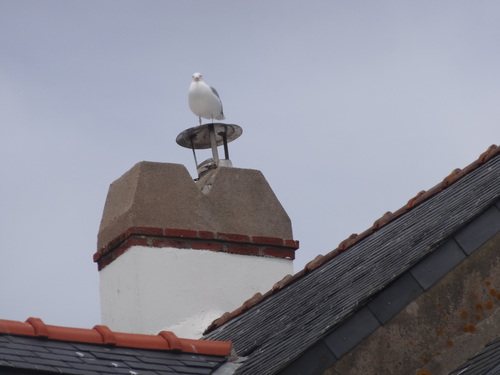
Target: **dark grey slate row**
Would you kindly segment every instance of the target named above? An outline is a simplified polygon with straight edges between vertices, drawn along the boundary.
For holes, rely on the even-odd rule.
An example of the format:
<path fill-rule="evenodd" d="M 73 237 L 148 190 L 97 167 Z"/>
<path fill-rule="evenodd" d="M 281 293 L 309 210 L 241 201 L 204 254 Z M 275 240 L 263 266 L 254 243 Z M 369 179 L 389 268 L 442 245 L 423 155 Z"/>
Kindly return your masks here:
<path fill-rule="evenodd" d="M 8 335 L 0 335 L 0 373 L 20 373 L 29 374 L 34 373 L 77 374 L 81 375 L 102 374 L 152 375 L 195 374 L 199 375 L 210 374 L 227 360 L 223 357 L 142 349 L 136 349 L 49 340 L 35 337 L 28 337 Z"/>
<path fill-rule="evenodd" d="M 451 239 L 438 249 L 439 250 L 431 253 L 418 264 L 410 270 L 410 273 L 414 278 L 422 287 L 425 291 L 429 288 L 437 281 L 443 277 L 465 259 L 467 255 L 460 247 L 454 239 Z M 497 210 L 499 218 L 500 218 L 500 211 Z"/>
<path fill-rule="evenodd" d="M 500 337 L 489 344 L 480 352 L 467 361 L 467 362 L 449 374 L 450 375 L 496 375 L 500 374 Z"/>
<path fill-rule="evenodd" d="M 205 338 L 212 340 L 231 340 L 239 356 L 248 357 L 236 374 L 251 374 L 298 373 L 297 369 L 306 368 L 306 358 L 313 358 L 324 364 L 326 368 L 379 326 L 387 321 L 420 294 L 452 269 L 500 229 L 500 206 L 496 204 L 500 196 L 500 157 L 496 157 L 465 176 L 454 184 L 395 220 L 320 267 L 209 334 Z"/>

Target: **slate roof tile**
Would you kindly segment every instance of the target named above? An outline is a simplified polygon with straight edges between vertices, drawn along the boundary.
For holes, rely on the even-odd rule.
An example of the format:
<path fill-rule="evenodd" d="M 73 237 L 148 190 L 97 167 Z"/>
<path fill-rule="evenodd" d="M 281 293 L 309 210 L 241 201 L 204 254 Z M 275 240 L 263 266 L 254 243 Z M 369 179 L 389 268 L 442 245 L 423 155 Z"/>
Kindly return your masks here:
<path fill-rule="evenodd" d="M 144 356 L 140 358 L 141 362 L 146 363 L 152 364 L 156 364 L 161 363 L 170 366 L 180 366 L 183 364 L 180 360 L 170 359 L 166 356 L 162 357 L 161 355 L 157 357 L 148 357 Z"/>
<path fill-rule="evenodd" d="M 63 355 L 56 353 L 46 353 L 41 356 L 45 359 L 52 360 L 58 360 L 70 363 L 82 363 L 85 362 L 81 359 L 75 356 L 67 355 Z"/>
<path fill-rule="evenodd" d="M 495 375 L 500 373 L 500 337 L 491 342 L 481 351 L 471 358 L 465 363 L 449 374 L 450 375 Z"/>
<path fill-rule="evenodd" d="M 37 364 L 35 364 L 23 361 L 24 362 L 11 362 L 13 368 L 14 367 L 23 370 L 31 370 L 42 371 L 55 372 L 59 372 L 57 368 L 49 366 Z"/>
<path fill-rule="evenodd" d="M 485 213 L 492 205 L 497 211 L 500 194 L 500 147 L 492 146 L 474 162 L 462 170 L 455 170 L 440 183 L 426 192 L 419 193 L 400 209 L 393 213 L 387 213 L 366 231 L 342 241 L 338 248 L 326 255 L 317 257 L 301 271 L 284 279 L 263 295 L 256 295 L 232 313 L 227 313 L 213 323 L 207 330 L 205 338 L 212 340 L 233 340 L 237 355 L 247 357 L 235 374 L 272 374 L 281 371 L 309 348 L 344 324 L 379 293 L 429 254 L 438 249 L 459 230 Z M 443 275 L 433 274 L 431 283 Z M 490 235 L 497 230 L 493 224 Z"/>
<path fill-rule="evenodd" d="M 66 369 L 64 373 L 64 375 L 96 375 L 96 373 L 97 372 L 93 371 L 78 369 Z"/>
<path fill-rule="evenodd" d="M 211 370 L 210 369 L 198 368 L 188 368 L 179 366 L 175 366 L 171 368 L 177 373 L 180 374 L 186 374 L 207 375 L 211 374 Z"/>

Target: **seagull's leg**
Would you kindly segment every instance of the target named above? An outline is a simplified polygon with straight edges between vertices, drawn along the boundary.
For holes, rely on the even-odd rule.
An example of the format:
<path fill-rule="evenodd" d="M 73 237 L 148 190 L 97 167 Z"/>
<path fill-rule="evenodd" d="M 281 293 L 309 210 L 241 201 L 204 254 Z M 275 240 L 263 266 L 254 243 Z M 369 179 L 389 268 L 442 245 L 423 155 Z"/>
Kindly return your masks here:
<path fill-rule="evenodd" d="M 201 116 L 199 116 L 199 125 L 201 126 L 202 123 Z"/>

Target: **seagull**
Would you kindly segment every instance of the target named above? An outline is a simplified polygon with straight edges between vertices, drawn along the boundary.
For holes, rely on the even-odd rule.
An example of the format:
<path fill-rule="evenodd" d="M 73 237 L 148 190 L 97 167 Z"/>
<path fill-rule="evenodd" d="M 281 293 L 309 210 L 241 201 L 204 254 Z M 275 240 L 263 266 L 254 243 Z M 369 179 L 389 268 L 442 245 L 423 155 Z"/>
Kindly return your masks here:
<path fill-rule="evenodd" d="M 190 85 L 188 94 L 189 106 L 192 112 L 199 117 L 199 125 L 202 121 L 201 118 L 211 119 L 223 120 L 225 119 L 223 112 L 223 108 L 222 103 L 216 90 L 208 85 L 203 81 L 201 73 L 194 73 L 192 76 L 192 81 Z"/>

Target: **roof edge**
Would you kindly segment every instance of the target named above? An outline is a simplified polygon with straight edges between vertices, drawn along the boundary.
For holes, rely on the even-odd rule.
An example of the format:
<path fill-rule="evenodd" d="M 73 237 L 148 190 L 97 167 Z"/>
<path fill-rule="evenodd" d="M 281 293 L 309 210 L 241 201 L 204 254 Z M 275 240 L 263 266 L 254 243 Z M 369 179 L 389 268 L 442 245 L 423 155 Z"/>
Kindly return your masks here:
<path fill-rule="evenodd" d="M 439 183 L 427 191 L 423 190 L 408 201 L 406 205 L 394 212 L 387 211 L 381 218 L 377 219 L 371 227 L 359 234 L 354 233 L 339 244 L 337 248 L 325 255 L 319 255 L 311 261 L 300 271 L 293 275 L 288 275 L 274 285 L 271 290 L 262 295 L 258 293 L 248 300 L 244 302 L 242 306 L 231 312 L 227 312 L 217 319 L 212 322 L 209 327 L 205 330 L 204 335 L 209 333 L 223 325 L 252 307 L 260 303 L 272 295 L 285 288 L 314 270 L 325 264 L 342 252 L 345 251 L 404 214 L 408 212 L 455 183 L 468 174 L 487 162 L 500 154 L 500 146 L 493 144 L 474 161 L 463 169 L 458 168 L 454 170 Z"/>
<path fill-rule="evenodd" d="M 156 335 L 139 334 L 115 332 L 103 325 L 97 325 L 90 329 L 68 327 L 47 325 L 39 318 L 30 317 L 24 322 L 0 319 L 0 334 L 8 335 L 29 336 L 41 339 L 114 346 L 142 349 L 159 350 L 218 356 L 229 356 L 231 351 L 232 343 L 229 341 L 213 341 L 185 339 L 179 338 L 172 332 L 163 331 Z"/>

